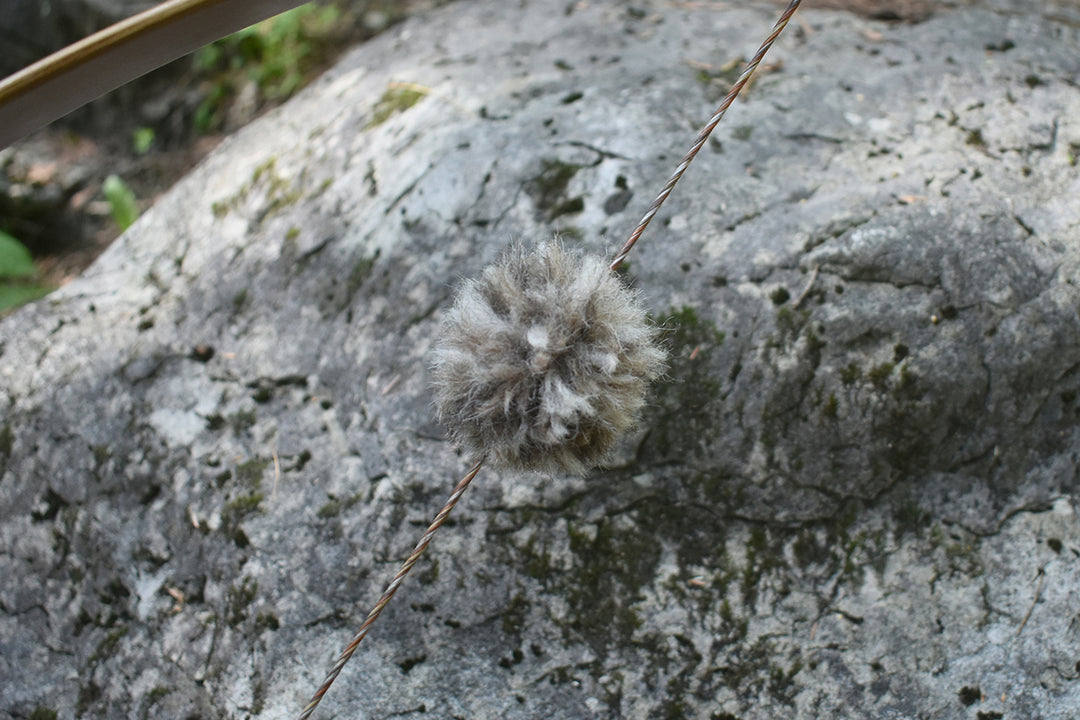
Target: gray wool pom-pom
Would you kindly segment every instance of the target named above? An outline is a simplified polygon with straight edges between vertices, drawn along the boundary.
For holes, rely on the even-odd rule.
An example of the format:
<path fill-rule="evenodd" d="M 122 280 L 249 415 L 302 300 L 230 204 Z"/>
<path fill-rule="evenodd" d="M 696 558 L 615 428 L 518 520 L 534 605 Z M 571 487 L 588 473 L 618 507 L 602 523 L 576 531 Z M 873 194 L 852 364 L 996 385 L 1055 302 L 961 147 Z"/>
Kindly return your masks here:
<path fill-rule="evenodd" d="M 549 242 L 530 252 L 520 247 L 512 249 L 475 279 L 464 281 L 446 317 L 434 353 L 433 369 L 436 413 L 454 442 L 476 457 L 486 456 L 495 464 L 510 468 L 581 474 L 606 460 L 621 435 L 638 421 L 649 383 L 663 372 L 666 354 L 638 296 L 599 258 L 565 250 L 558 242 Z"/>

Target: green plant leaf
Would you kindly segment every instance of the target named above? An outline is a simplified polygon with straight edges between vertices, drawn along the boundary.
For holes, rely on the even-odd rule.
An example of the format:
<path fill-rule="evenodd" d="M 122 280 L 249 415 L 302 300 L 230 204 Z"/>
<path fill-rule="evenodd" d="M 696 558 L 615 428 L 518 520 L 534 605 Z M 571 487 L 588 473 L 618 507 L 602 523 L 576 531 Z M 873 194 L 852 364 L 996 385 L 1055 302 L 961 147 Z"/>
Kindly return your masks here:
<path fill-rule="evenodd" d="M 155 138 L 155 131 L 149 127 L 140 127 L 133 131 L 133 146 L 136 154 L 141 155 L 145 154 L 152 148 Z"/>
<path fill-rule="evenodd" d="M 103 192 L 110 206 L 110 210 L 113 218 L 121 230 L 125 230 L 133 224 L 139 215 L 136 199 L 134 194 L 118 175 L 109 175 L 103 183 Z"/>
<path fill-rule="evenodd" d="M 28 284 L 0 282 L 0 313 L 41 297 L 51 292 L 53 288 L 34 284 Z"/>
<path fill-rule="evenodd" d="M 30 277 L 36 274 L 37 269 L 30 253 L 23 244 L 13 237 L 4 232 L 0 231 L 0 278 L 21 278 Z"/>

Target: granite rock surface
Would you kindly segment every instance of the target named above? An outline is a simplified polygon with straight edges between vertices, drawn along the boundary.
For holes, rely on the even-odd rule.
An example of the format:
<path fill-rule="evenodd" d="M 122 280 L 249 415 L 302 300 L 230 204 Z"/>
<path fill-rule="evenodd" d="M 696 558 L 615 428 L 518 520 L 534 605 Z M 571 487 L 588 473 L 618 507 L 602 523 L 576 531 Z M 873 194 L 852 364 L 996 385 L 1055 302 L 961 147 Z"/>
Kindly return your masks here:
<path fill-rule="evenodd" d="M 318 711 L 322 718 L 706 718 L 711 720 L 1012 718 L 1066 720 L 1080 704 L 1080 525 L 1075 500 L 1080 442 L 1080 20 L 1074 4 L 997 2 L 943 9 L 917 24 L 888 24 L 840 11 L 802 10 L 632 255 L 626 271 L 666 331 L 673 363 L 614 466 L 582 478 L 482 473 Z M 456 281 L 476 274 L 511 242 L 550 237 L 611 255 L 633 226 L 778 12 L 772 3 L 462 3 L 413 19 L 357 50 L 289 104 L 235 135 L 152 208 L 81 278 L 0 323 L 0 718 L 290 718 L 297 714 L 467 465 L 432 421 L 427 367 L 430 347 Z"/>

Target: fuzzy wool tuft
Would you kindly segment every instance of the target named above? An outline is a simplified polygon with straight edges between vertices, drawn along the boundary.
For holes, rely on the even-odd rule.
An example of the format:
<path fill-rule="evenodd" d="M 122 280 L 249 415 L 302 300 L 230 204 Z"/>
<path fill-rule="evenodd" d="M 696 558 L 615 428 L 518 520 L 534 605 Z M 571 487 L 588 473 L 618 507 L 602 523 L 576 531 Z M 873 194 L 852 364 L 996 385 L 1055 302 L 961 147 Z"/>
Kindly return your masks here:
<path fill-rule="evenodd" d="M 486 456 L 496 465 L 510 468 L 581 474 L 608 458 L 620 436 L 639 420 L 648 384 L 662 373 L 667 355 L 659 343 L 659 331 L 651 324 L 636 292 L 627 287 L 602 259 L 567 250 L 555 241 L 528 251 L 517 246 L 460 288 L 445 320 L 434 353 L 433 369 L 436 413 L 454 442 L 475 457 Z"/>

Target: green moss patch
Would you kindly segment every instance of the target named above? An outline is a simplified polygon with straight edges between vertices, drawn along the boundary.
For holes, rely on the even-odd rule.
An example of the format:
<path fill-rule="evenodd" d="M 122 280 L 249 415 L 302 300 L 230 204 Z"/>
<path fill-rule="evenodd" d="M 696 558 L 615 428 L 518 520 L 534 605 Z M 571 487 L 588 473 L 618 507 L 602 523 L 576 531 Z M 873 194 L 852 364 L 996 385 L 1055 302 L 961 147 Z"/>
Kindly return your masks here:
<path fill-rule="evenodd" d="M 569 528 L 569 545 L 574 558 L 572 567 L 566 574 L 566 598 L 571 609 L 568 630 L 583 637 L 598 653 L 613 645 L 624 646 L 629 643 L 635 630 L 640 627 L 642 620 L 635 608 L 642 588 L 651 581 L 660 558 L 660 547 L 656 539 L 633 524 L 605 518 L 593 527 L 572 523 Z"/>
<path fill-rule="evenodd" d="M 727 336 L 712 323 L 701 318 L 694 307 L 684 306 L 672 309 L 660 322 L 663 333 L 663 340 L 669 352 L 668 382 L 657 383 L 653 390 L 657 415 L 649 420 L 650 434 L 647 441 L 650 449 L 660 453 L 663 458 L 685 458 L 693 455 L 701 446 L 701 438 L 710 436 L 715 429 L 712 420 L 717 405 L 721 399 L 724 374 L 717 369 L 718 351 Z"/>
<path fill-rule="evenodd" d="M 382 124 L 396 114 L 403 112 L 418 103 L 427 93 L 426 89 L 413 85 L 407 85 L 392 83 L 376 103 L 372 110 L 372 115 L 368 123 L 364 126 L 364 130 L 369 130 Z"/>
<path fill-rule="evenodd" d="M 564 215 L 578 213 L 584 210 L 584 200 L 582 196 L 568 197 L 569 182 L 584 166 L 550 159 L 542 160 L 541 173 L 525 184 L 526 191 L 533 200 L 539 215 L 547 222 Z"/>
<path fill-rule="evenodd" d="M 240 585 L 230 588 L 227 594 L 225 618 L 230 627 L 237 627 L 249 617 L 249 607 L 257 597 L 258 591 L 258 583 L 249 577 L 245 577 Z"/>
<path fill-rule="evenodd" d="M 263 476 L 267 467 L 271 464 L 272 460 L 267 458 L 254 458 L 243 463 L 237 466 L 236 471 L 236 477 L 237 481 L 247 487 L 256 488 L 260 487 Z"/>
<path fill-rule="evenodd" d="M 257 214 L 258 220 L 262 221 L 300 200 L 304 196 L 297 181 L 282 176 L 276 169 L 277 157 L 270 157 L 253 170 L 251 179 L 243 184 L 233 195 L 211 204 L 211 210 L 216 217 L 222 217 L 239 209 L 254 191 L 260 191 L 265 198 L 264 204 Z"/>

